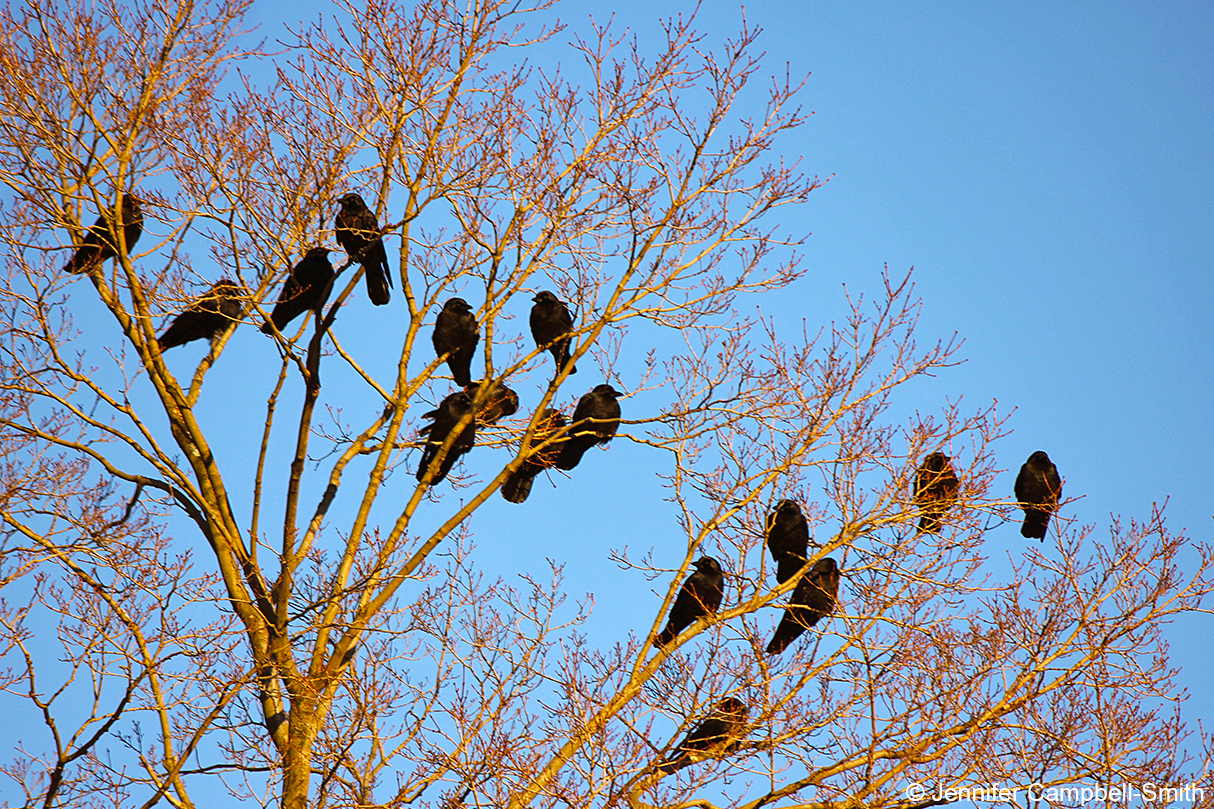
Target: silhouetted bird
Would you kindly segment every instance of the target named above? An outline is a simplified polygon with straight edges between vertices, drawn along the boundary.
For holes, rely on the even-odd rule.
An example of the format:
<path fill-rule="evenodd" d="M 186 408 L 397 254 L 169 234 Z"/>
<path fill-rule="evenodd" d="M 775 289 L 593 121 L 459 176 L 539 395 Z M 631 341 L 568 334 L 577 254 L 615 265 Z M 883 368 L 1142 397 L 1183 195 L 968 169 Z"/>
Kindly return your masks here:
<path fill-rule="evenodd" d="M 570 470 L 576 467 L 587 450 L 597 444 L 607 444 L 619 428 L 621 410 L 617 398 L 623 394 L 607 384 L 601 384 L 580 398 L 573 416 L 573 425 L 556 464 L 559 469 Z"/>
<path fill-rule="evenodd" d="M 480 337 L 478 324 L 471 307 L 463 298 L 455 297 L 446 302 L 437 317 L 432 339 L 434 348 L 438 356 L 447 355 L 447 364 L 457 385 L 465 387 L 471 384 L 470 368 L 473 356 Z"/>
<path fill-rule="evenodd" d="M 518 394 L 498 380 L 491 380 L 489 388 L 481 402 L 477 406 L 477 422 L 481 427 L 496 424 L 500 419 L 514 414 L 518 411 L 519 401 Z M 487 384 L 484 380 L 472 382 L 465 388 L 469 395 L 475 401 L 482 387 Z"/>
<path fill-rule="evenodd" d="M 778 502 L 775 510 L 768 515 L 766 525 L 766 541 L 777 567 L 776 576 L 779 583 L 785 582 L 806 564 L 806 557 L 809 535 L 807 521 L 798 504 L 794 500 L 784 499 Z"/>
<path fill-rule="evenodd" d="M 1024 511 L 1024 519 L 1021 530 L 1022 537 L 1044 540 L 1050 516 L 1057 508 L 1062 489 L 1061 479 L 1056 468 L 1044 451 L 1035 451 L 1028 459 L 1019 472 L 1014 487 L 1015 496 Z"/>
<path fill-rule="evenodd" d="M 531 490 L 534 479 L 540 472 L 554 466 L 567 438 L 562 437 L 536 452 L 535 448 L 550 440 L 568 424 L 565 418 L 557 409 L 547 408 L 538 423 L 532 441 L 533 453 L 523 463 L 519 469 L 509 475 L 502 487 L 502 497 L 512 503 L 524 503 Z"/>
<path fill-rule="evenodd" d="M 101 216 L 85 235 L 72 258 L 64 268 L 65 272 L 74 274 L 91 272 L 106 260 L 117 256 L 118 249 L 116 229 L 111 226 L 110 210 L 103 210 Z M 122 200 L 122 222 L 118 224 L 122 229 L 122 238 L 128 251 L 135 245 L 142 233 L 143 218 L 140 200 L 133 195 L 124 194 Z"/>
<path fill-rule="evenodd" d="M 808 628 L 813 626 L 822 618 L 834 611 L 840 582 L 840 572 L 834 559 L 828 557 L 818 561 L 803 577 L 794 589 L 790 605 L 786 610 L 766 650 L 768 654 L 779 654 Z"/>
<path fill-rule="evenodd" d="M 681 632 L 701 618 L 716 612 L 722 602 L 724 591 L 724 578 L 720 565 L 713 557 L 704 556 L 694 563 L 696 571 L 690 575 L 684 583 L 669 613 L 667 627 L 655 637 L 655 644 L 660 648 L 673 641 Z"/>
<path fill-rule="evenodd" d="M 418 482 L 425 482 L 431 463 L 452 432 L 459 427 L 459 422 L 472 412 L 473 402 L 467 391 L 460 390 L 445 397 L 437 409 L 424 414 L 423 418 L 431 419 L 432 423 L 419 431 L 427 440 L 416 475 Z M 475 438 L 475 419 L 471 418 L 458 432 L 450 448 L 439 464 L 438 469 L 429 483 L 434 485 L 444 480 L 458 458 L 472 449 Z"/>
<path fill-rule="evenodd" d="M 675 750 L 673 756 L 657 766 L 658 773 L 668 774 L 696 762 L 724 756 L 734 751 L 745 737 L 749 709 L 742 701 L 734 697 L 726 697 L 718 702 L 709 713 L 685 738 Z"/>
<path fill-rule="evenodd" d="M 914 501 L 921 511 L 918 532 L 935 533 L 939 531 L 941 521 L 945 515 L 957 502 L 959 490 L 959 480 L 948 456 L 936 451 L 926 456 L 917 471 L 914 486 Z"/>
<path fill-rule="evenodd" d="M 322 247 L 315 247 L 308 250 L 304 257 L 291 271 L 281 291 L 277 302 L 271 314 L 271 320 L 263 324 L 260 329 L 263 333 L 272 334 L 275 327 L 282 332 L 289 323 L 302 313 L 309 310 L 319 310 L 325 303 L 335 274 L 328 257 L 330 250 Z"/>
<path fill-rule="evenodd" d="M 189 307 L 175 318 L 163 335 L 158 338 L 159 346 L 161 351 L 199 339 L 215 340 L 233 323 L 239 319 L 242 309 L 241 296 L 245 293 L 238 285 L 227 279 L 221 279 L 205 294 L 191 303 Z"/>
<path fill-rule="evenodd" d="M 541 291 L 533 298 L 534 304 L 530 316 L 530 326 L 533 337 L 538 347 L 549 349 L 557 366 L 556 376 L 560 374 L 565 365 L 570 362 L 570 340 L 568 336 L 573 326 L 572 316 L 566 304 L 559 300 L 551 291 Z M 576 366 L 570 366 L 569 374 L 576 373 Z"/>
<path fill-rule="evenodd" d="M 341 207 L 335 219 L 337 241 L 351 258 L 363 266 L 368 296 L 374 305 L 386 305 L 390 300 L 391 274 L 379 227 L 374 213 L 368 208 L 360 195 L 356 193 L 348 193 L 338 200 Z"/>

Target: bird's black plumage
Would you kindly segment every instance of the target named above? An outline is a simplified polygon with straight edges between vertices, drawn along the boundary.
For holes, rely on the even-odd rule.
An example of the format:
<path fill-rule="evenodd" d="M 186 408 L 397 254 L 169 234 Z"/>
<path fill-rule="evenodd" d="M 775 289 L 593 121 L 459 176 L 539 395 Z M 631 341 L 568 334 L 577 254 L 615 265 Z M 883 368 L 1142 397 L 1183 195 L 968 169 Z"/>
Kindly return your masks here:
<path fill-rule="evenodd" d="M 573 320 L 568 306 L 549 291 L 541 291 L 533 299 L 534 305 L 530 314 L 530 326 L 533 337 L 538 347 L 542 348 L 547 347 L 556 363 L 558 376 L 566 364 L 570 363 L 570 340 L 568 336 L 573 327 Z M 576 366 L 570 366 L 569 374 L 576 373 Z"/>
<path fill-rule="evenodd" d="M 512 503 L 524 503 L 531 490 L 534 479 L 540 472 L 554 466 L 564 444 L 566 438 L 552 439 L 568 424 L 563 414 L 552 408 L 547 408 L 538 423 L 532 441 L 532 452 L 518 469 L 508 476 L 502 487 L 502 497 Z M 541 447 L 546 441 L 553 441 L 546 447 Z"/>
<path fill-rule="evenodd" d="M 437 409 L 424 414 L 423 418 L 431 419 L 432 423 L 422 428 L 421 433 L 427 440 L 416 475 L 418 482 L 426 481 L 430 465 L 452 432 L 459 429 L 450 448 L 439 463 L 437 470 L 429 482 L 432 486 L 444 480 L 458 458 L 472 449 L 475 438 L 475 418 L 470 418 L 462 428 L 459 423 L 473 412 L 473 400 L 466 391 L 460 390 L 445 397 Z"/>
<path fill-rule="evenodd" d="M 918 532 L 935 533 L 939 531 L 942 519 L 957 501 L 960 483 L 949 457 L 939 452 L 933 452 L 926 456 L 917 471 L 914 486 L 914 501 L 921 511 Z"/>
<path fill-rule="evenodd" d="M 73 256 L 64 267 L 64 272 L 76 274 L 92 272 L 105 261 L 116 256 L 119 248 L 117 230 L 121 227 L 126 250 L 131 250 L 142 234 L 143 219 L 141 201 L 131 194 L 123 194 L 121 206 L 121 222 L 115 227 L 111 221 L 111 211 L 105 209 L 96 222 L 87 232 Z"/>
<path fill-rule="evenodd" d="M 479 427 L 496 424 L 500 419 L 514 414 L 518 411 L 519 401 L 518 394 L 499 380 L 478 380 L 470 383 L 465 389 L 473 399 L 477 411 L 476 416 Z M 480 403 L 475 402 L 480 397 Z"/>
<path fill-rule="evenodd" d="M 618 397 L 624 395 L 607 384 L 601 384 L 580 398 L 573 416 L 573 425 L 556 464 L 559 469 L 570 470 L 576 467 L 587 450 L 597 444 L 607 444 L 618 430 L 621 413 Z"/>
<path fill-rule="evenodd" d="M 242 309 L 241 296 L 245 293 L 237 284 L 227 279 L 221 279 L 205 294 L 196 300 L 183 312 L 174 319 L 167 330 L 158 339 L 161 351 L 199 339 L 213 340 L 220 335 L 233 323 L 239 319 Z"/>
<path fill-rule="evenodd" d="M 785 582 L 806 564 L 806 556 L 809 538 L 808 523 L 798 504 L 794 500 L 784 499 L 778 502 L 775 510 L 768 515 L 766 525 L 766 541 L 777 567 L 776 577 L 779 583 Z"/>
<path fill-rule="evenodd" d="M 447 364 L 457 385 L 465 388 L 471 384 L 471 362 L 480 337 L 479 327 L 471 306 L 463 298 L 455 297 L 447 301 L 438 315 L 432 337 L 433 346 L 438 356 L 447 355 Z"/>
<path fill-rule="evenodd" d="M 281 291 L 277 302 L 271 314 L 271 320 L 263 324 L 260 330 L 267 334 L 272 334 L 275 327 L 281 332 L 293 320 L 305 311 L 321 309 L 327 297 L 335 274 L 328 257 L 330 250 L 322 247 L 315 247 L 308 250 L 304 257 L 291 271 Z"/>
<path fill-rule="evenodd" d="M 792 598 L 767 648 L 767 654 L 779 654 L 808 628 L 814 626 L 819 620 L 832 612 L 836 605 L 840 580 L 840 573 L 835 559 L 828 557 L 817 561 L 797 584 L 793 592 Z"/>
<path fill-rule="evenodd" d="M 386 305 L 390 300 L 391 273 L 379 226 L 374 213 L 369 209 L 360 195 L 356 193 L 348 193 L 338 200 L 341 207 L 335 218 L 336 239 L 351 259 L 363 265 L 368 296 L 374 305 Z"/>
<path fill-rule="evenodd" d="M 718 561 L 711 557 L 705 556 L 693 563 L 696 571 L 690 575 L 684 583 L 669 613 L 667 626 L 655 637 L 655 644 L 659 647 L 663 647 L 674 640 L 681 632 L 701 618 L 716 612 L 722 602 L 724 591 L 724 576 Z"/>
<path fill-rule="evenodd" d="M 726 697 L 718 702 L 704 719 L 679 743 L 672 756 L 658 765 L 658 772 L 668 774 L 696 762 L 711 758 L 720 758 L 735 750 L 745 737 L 749 707 L 736 697 Z"/>
<path fill-rule="evenodd" d="M 1045 452 L 1036 450 L 1021 468 L 1015 482 L 1014 490 L 1016 498 L 1024 511 L 1024 518 L 1021 530 L 1022 537 L 1044 540 L 1050 517 L 1057 508 L 1062 489 L 1062 484 L 1058 471 Z"/>

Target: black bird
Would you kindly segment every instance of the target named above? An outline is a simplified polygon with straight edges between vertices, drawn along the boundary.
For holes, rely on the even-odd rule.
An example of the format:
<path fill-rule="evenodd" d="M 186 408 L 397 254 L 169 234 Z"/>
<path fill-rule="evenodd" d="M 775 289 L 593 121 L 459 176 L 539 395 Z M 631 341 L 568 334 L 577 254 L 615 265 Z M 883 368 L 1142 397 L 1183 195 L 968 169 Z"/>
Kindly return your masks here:
<path fill-rule="evenodd" d="M 660 763 L 657 769 L 659 773 L 668 774 L 688 765 L 710 758 L 718 758 L 733 752 L 745 737 L 749 710 L 747 705 L 735 697 L 726 697 L 718 702 L 704 719 L 680 742 L 672 757 Z"/>
<path fill-rule="evenodd" d="M 519 404 L 519 398 L 517 393 L 498 380 L 493 380 L 488 383 L 490 387 L 477 407 L 477 422 L 481 427 L 496 424 L 500 419 L 517 413 Z M 475 401 L 482 387 L 487 384 L 484 380 L 471 382 L 465 389 L 471 398 Z"/>
<path fill-rule="evenodd" d="M 437 409 L 424 414 L 423 418 L 431 419 L 432 423 L 419 431 L 427 440 L 416 475 L 418 482 L 425 482 L 430 465 L 447 439 L 465 417 L 472 413 L 473 401 L 466 391 L 461 390 L 453 393 L 444 398 Z M 471 418 L 459 431 L 447 453 L 439 463 L 438 469 L 429 483 L 434 485 L 444 480 L 458 458 L 472 449 L 475 438 L 475 419 Z"/>
<path fill-rule="evenodd" d="M 106 260 L 116 257 L 118 250 L 116 229 L 112 223 L 109 210 L 103 210 L 100 216 L 84 237 L 73 256 L 64 268 L 64 272 L 76 274 L 91 272 Z M 122 238 L 128 251 L 135 245 L 142 233 L 143 218 L 140 200 L 132 195 L 124 193 L 121 205 L 122 222 L 118 224 L 123 230 Z"/>
<path fill-rule="evenodd" d="M 768 654 L 779 654 L 808 628 L 814 626 L 820 619 L 833 612 L 837 599 L 840 580 L 840 572 L 836 562 L 831 556 L 820 560 L 805 574 L 794 589 L 790 605 L 786 610 L 766 650 Z"/>
<path fill-rule="evenodd" d="M 293 320 L 305 311 L 320 309 L 325 303 L 335 274 L 328 257 L 330 250 L 322 247 L 315 247 L 308 250 L 304 257 L 291 271 L 281 291 L 277 302 L 271 314 L 271 320 L 263 324 L 260 329 L 263 333 L 272 334 L 275 327 L 281 332 Z"/>
<path fill-rule="evenodd" d="M 607 445 L 619 427 L 621 411 L 617 398 L 623 394 L 607 384 L 601 384 L 580 398 L 573 416 L 573 425 L 556 464 L 559 469 L 570 470 L 576 467 L 587 450 L 597 444 Z"/>
<path fill-rule="evenodd" d="M 565 365 L 570 362 L 570 340 L 568 336 L 573 327 L 573 320 L 568 306 L 549 291 L 541 291 L 533 298 L 534 304 L 530 316 L 530 328 L 537 347 L 549 349 L 557 366 L 556 376 L 560 374 Z M 576 366 L 570 366 L 569 374 L 576 373 Z"/>
<path fill-rule="evenodd" d="M 918 532 L 935 533 L 939 531 L 942 518 L 957 502 L 959 490 L 959 480 L 949 457 L 939 452 L 933 452 L 926 456 L 917 471 L 914 486 L 914 501 L 921 511 Z"/>
<path fill-rule="evenodd" d="M 368 208 L 360 195 L 356 193 L 348 193 L 338 200 L 341 207 L 335 219 L 336 238 L 349 257 L 363 266 L 368 296 L 374 305 L 386 305 L 390 300 L 391 273 L 375 214 Z"/>
<path fill-rule="evenodd" d="M 437 317 L 432 339 L 434 348 L 439 358 L 447 354 L 447 364 L 457 385 L 465 388 L 471 384 L 470 365 L 480 337 L 478 324 L 471 307 L 463 298 L 455 297 L 446 302 Z"/>
<path fill-rule="evenodd" d="M 566 439 L 562 437 L 556 440 L 552 440 L 568 423 L 560 411 L 548 407 L 537 424 L 532 441 L 532 453 L 517 470 L 508 476 L 501 489 L 503 498 L 512 503 L 521 503 L 525 502 L 531 490 L 534 479 L 540 472 L 554 466 Z M 546 447 L 538 450 L 534 449 L 547 441 L 553 441 Z"/>
<path fill-rule="evenodd" d="M 705 556 L 694 562 L 696 572 L 692 573 L 684 583 L 669 614 L 667 626 L 655 639 L 655 644 L 660 648 L 673 641 L 681 632 L 701 618 L 716 612 L 722 602 L 724 591 L 724 577 L 718 561 L 711 557 Z"/>
<path fill-rule="evenodd" d="M 1014 491 L 1017 500 L 1024 511 L 1024 519 L 1021 530 L 1022 537 L 1044 540 L 1050 516 L 1057 508 L 1062 489 L 1062 483 L 1056 467 L 1044 451 L 1035 451 L 1020 470 L 1015 482 Z"/>
<path fill-rule="evenodd" d="M 242 303 L 240 299 L 244 292 L 237 284 L 225 278 L 215 283 L 207 293 L 194 301 L 187 309 L 176 317 L 158 341 L 161 351 L 199 339 L 213 340 L 221 335 L 230 325 L 238 320 L 242 311 Z"/>
<path fill-rule="evenodd" d="M 791 499 L 783 499 L 778 502 L 775 510 L 768 515 L 766 523 L 766 543 L 777 565 L 777 582 L 784 583 L 806 564 L 809 534 L 807 521 L 798 504 Z"/>

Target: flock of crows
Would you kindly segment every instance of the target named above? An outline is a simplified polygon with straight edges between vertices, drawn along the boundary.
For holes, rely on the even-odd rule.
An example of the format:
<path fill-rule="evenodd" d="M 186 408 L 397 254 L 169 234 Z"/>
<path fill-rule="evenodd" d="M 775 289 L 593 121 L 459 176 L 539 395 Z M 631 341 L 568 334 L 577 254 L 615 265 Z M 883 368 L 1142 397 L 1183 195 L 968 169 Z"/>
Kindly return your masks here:
<path fill-rule="evenodd" d="M 481 334 L 472 308 L 462 297 L 448 299 L 437 317 L 432 339 L 437 356 L 444 358 L 459 390 L 445 397 L 436 409 L 422 416 L 431 422 L 421 431 L 425 439 L 417 480 L 434 485 L 444 480 L 456 461 L 474 447 L 476 425 L 490 425 L 518 411 L 519 395 L 498 381 L 472 381 L 471 362 Z M 503 484 L 502 497 L 515 504 L 526 501 L 535 477 L 546 468 L 572 470 L 591 446 L 608 443 L 619 427 L 621 413 L 618 398 L 624 394 L 602 383 L 579 399 L 571 424 L 558 409 L 545 409 L 531 443 L 535 450 Z M 378 221 L 359 194 L 349 193 L 340 198 L 335 223 L 336 238 L 349 257 L 363 266 L 368 296 L 375 306 L 390 303 L 391 275 Z M 161 351 L 199 339 L 214 340 L 240 319 L 248 292 L 225 277 L 178 315 L 157 341 Z M 323 308 L 336 275 L 326 247 L 312 247 L 290 271 L 268 320 L 260 328 L 266 334 L 281 333 L 298 315 Z M 69 273 L 90 273 L 118 254 L 120 246 L 129 251 L 142 235 L 143 219 L 141 202 L 135 195 L 125 194 L 120 205 L 122 221 L 116 224 L 105 211 L 85 235 L 64 269 Z M 529 324 L 536 344 L 552 353 L 559 374 L 567 365 L 569 375 L 577 371 L 571 360 L 570 344 L 573 320 L 569 307 L 550 291 L 540 291 L 534 298 Z"/>
<path fill-rule="evenodd" d="M 826 557 L 816 561 L 795 585 L 790 602 L 765 651 L 770 655 L 780 654 L 799 636 L 835 610 L 841 574 L 835 558 Z M 732 695 L 717 702 L 706 717 L 679 743 L 671 757 L 657 764 L 657 774 L 665 774 L 700 760 L 724 756 L 736 749 L 747 735 L 748 706 Z M 685 629 L 717 611 L 723 598 L 724 578 L 719 562 L 707 555 L 694 562 L 695 571 L 685 581 L 670 612 L 667 626 L 654 640 L 659 649 L 674 640 Z M 1058 506 L 1062 485 L 1057 469 L 1044 451 L 1035 451 L 1021 467 L 1014 488 L 1016 498 L 1024 513 L 1021 536 L 1044 540 L 1050 517 Z M 782 584 L 798 575 L 808 563 L 809 530 L 807 520 L 797 502 L 783 498 L 766 518 L 765 541 L 775 563 L 777 584 Z M 919 515 L 918 533 L 937 533 L 947 512 L 957 503 L 961 484 L 949 457 L 938 451 L 927 455 L 915 473 L 913 496 Z"/>
<path fill-rule="evenodd" d="M 436 319 L 432 340 L 438 358 L 444 358 L 459 390 L 443 398 L 437 409 L 424 415 L 431 423 L 421 430 L 425 443 L 416 476 L 420 483 L 436 484 L 445 478 L 458 458 L 474 448 L 476 424 L 489 425 L 518 411 L 519 395 L 496 380 L 472 381 L 471 362 L 481 334 L 472 307 L 462 297 L 448 299 Z M 834 557 L 820 558 L 808 570 L 809 525 L 798 503 L 784 498 L 766 518 L 765 542 L 774 559 L 778 585 L 801 575 L 766 651 L 775 656 L 836 608 L 841 572 Z M 570 423 L 557 409 L 547 408 L 538 421 L 527 459 L 502 485 L 502 496 L 512 504 L 527 500 L 535 476 L 549 468 L 572 470 L 591 446 L 609 443 L 620 425 L 619 391 L 602 383 L 580 398 Z M 364 267 L 368 296 L 375 306 L 390 301 L 391 274 L 376 217 L 357 193 L 341 196 L 335 223 L 336 238 L 348 255 Z M 719 701 L 655 770 L 661 776 L 700 760 L 728 755 L 746 736 L 748 706 L 732 695 Z M 157 342 L 161 351 L 199 339 L 214 340 L 241 318 L 246 290 L 224 278 L 177 316 Z M 260 330 L 268 334 L 279 333 L 300 314 L 323 307 L 336 276 L 326 247 L 312 247 L 290 272 L 271 314 Z M 691 626 L 717 612 L 724 596 L 724 575 L 719 561 L 706 555 L 698 559 L 675 599 L 665 628 L 653 638 L 656 646 L 663 649 Z M 1049 520 L 1058 505 L 1062 487 L 1058 471 L 1045 452 L 1037 451 L 1022 465 L 1014 485 L 1015 496 L 1024 513 L 1022 536 L 1044 540 Z M 105 212 L 85 235 L 65 269 L 68 273 L 90 273 L 118 253 L 118 239 L 128 251 L 142 235 L 141 201 L 127 193 L 121 202 L 122 222 L 116 226 Z M 959 497 L 960 481 L 948 455 L 935 451 L 926 456 L 915 474 L 913 497 L 920 514 L 918 532 L 936 533 Z M 534 296 L 529 325 L 538 348 L 551 352 L 559 375 L 566 368 L 573 375 L 570 347 L 573 318 L 568 306 L 548 290 Z"/>

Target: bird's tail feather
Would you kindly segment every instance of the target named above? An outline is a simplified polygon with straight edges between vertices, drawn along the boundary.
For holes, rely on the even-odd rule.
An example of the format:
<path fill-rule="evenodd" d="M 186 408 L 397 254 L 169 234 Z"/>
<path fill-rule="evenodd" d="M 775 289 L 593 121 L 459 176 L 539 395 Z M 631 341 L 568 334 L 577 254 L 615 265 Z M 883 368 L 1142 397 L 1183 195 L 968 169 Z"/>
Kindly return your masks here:
<path fill-rule="evenodd" d="M 935 534 L 939 532 L 940 526 L 940 521 L 938 517 L 934 515 L 924 514 L 921 518 L 918 527 L 918 533 L 928 533 Z"/>
<path fill-rule="evenodd" d="M 509 502 L 518 504 L 525 502 L 530 493 L 535 476 L 534 474 L 526 474 L 520 469 L 509 476 L 502 486 L 502 496 Z"/>
<path fill-rule="evenodd" d="M 385 267 L 379 266 L 366 266 L 365 271 L 365 278 L 368 295 L 374 305 L 381 306 L 389 303 L 391 295 L 389 287 L 390 278 Z"/>
<path fill-rule="evenodd" d="M 691 763 L 690 758 L 685 755 L 681 755 L 663 761 L 658 763 L 655 768 L 656 773 L 663 776 L 668 775 L 686 766 Z"/>
<path fill-rule="evenodd" d="M 808 628 L 813 626 L 819 620 L 817 615 L 805 615 L 800 610 L 795 616 L 786 611 L 766 649 L 768 654 L 780 654 Z"/>
<path fill-rule="evenodd" d="M 69 261 L 64 267 L 64 272 L 70 274 L 81 274 L 91 271 L 96 260 L 93 254 L 83 249 L 78 249 Z"/>
<path fill-rule="evenodd" d="M 1047 530 L 1050 513 L 1037 510 L 1030 510 L 1026 512 L 1021 531 L 1022 537 L 1044 540 Z"/>
<path fill-rule="evenodd" d="M 806 563 L 807 559 L 794 555 L 790 555 L 779 560 L 777 568 L 777 581 L 780 583 L 786 582 L 796 574 Z"/>
<path fill-rule="evenodd" d="M 588 444 L 583 443 L 570 437 L 566 442 L 555 464 L 557 468 L 564 470 L 573 470 L 579 463 L 587 449 L 593 445 L 593 441 Z"/>

